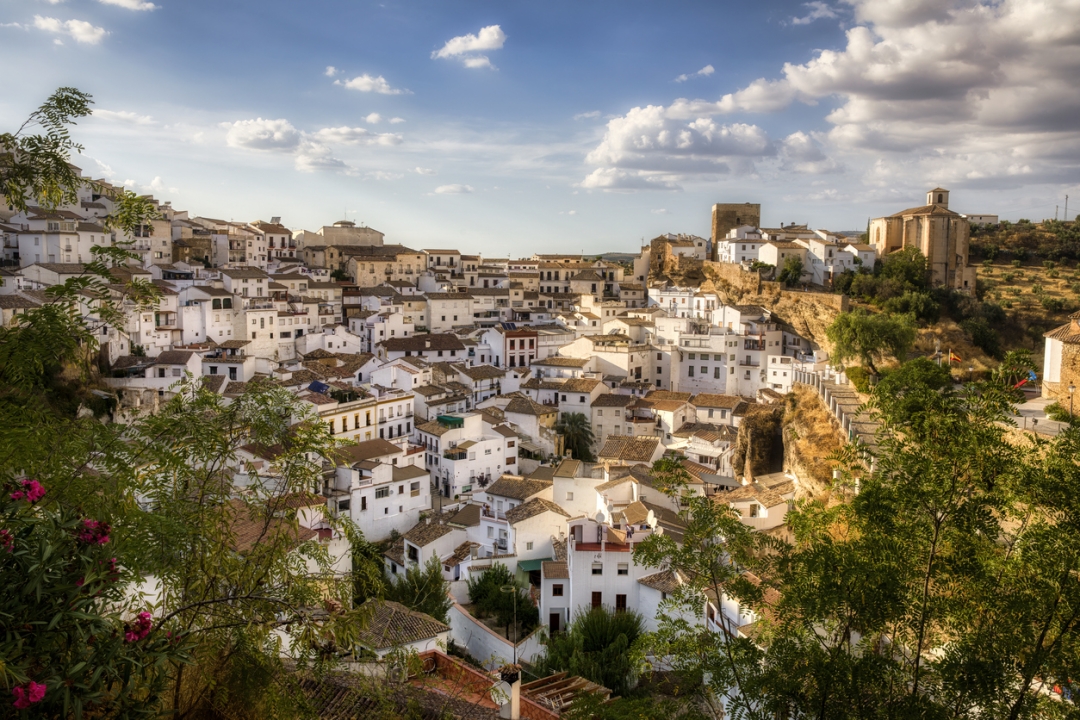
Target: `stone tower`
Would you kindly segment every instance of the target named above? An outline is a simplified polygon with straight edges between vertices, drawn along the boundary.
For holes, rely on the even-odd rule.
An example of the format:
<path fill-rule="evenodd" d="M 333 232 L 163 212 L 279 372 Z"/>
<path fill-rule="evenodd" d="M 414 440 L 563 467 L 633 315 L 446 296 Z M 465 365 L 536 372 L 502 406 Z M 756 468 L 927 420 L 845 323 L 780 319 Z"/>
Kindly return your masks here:
<path fill-rule="evenodd" d="M 711 260 L 716 261 L 718 257 L 718 242 L 732 229 L 744 225 L 760 226 L 761 207 L 759 203 L 733 204 L 714 204 L 712 211 L 712 243 Z"/>
<path fill-rule="evenodd" d="M 938 205 L 948 209 L 949 201 L 949 191 L 939 187 L 927 192 L 927 200 L 926 205 Z"/>

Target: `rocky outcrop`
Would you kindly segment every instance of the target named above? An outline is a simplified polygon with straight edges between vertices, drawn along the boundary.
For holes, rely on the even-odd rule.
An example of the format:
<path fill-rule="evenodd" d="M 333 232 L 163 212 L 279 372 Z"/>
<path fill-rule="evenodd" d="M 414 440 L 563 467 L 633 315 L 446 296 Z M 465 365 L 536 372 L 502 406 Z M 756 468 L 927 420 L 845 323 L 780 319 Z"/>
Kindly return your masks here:
<path fill-rule="evenodd" d="M 800 478 L 800 495 L 804 497 L 823 498 L 829 495 L 832 482 L 832 471 L 835 463 L 829 459 L 842 448 L 846 440 L 835 417 L 826 407 L 818 393 L 811 388 L 797 384 L 792 392 L 785 398 L 782 425 L 784 469 Z"/>

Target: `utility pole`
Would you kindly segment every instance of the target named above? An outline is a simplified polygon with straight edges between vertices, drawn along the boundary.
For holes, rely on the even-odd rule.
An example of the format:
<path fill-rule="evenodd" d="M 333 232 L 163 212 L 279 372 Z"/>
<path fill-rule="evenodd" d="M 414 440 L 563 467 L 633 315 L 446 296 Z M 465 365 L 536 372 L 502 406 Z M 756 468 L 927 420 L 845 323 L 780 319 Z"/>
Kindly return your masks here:
<path fill-rule="evenodd" d="M 1065 197 L 1064 216 L 1064 221 L 1069 221 L 1068 212 L 1068 203 L 1069 197 L 1066 193 Z"/>

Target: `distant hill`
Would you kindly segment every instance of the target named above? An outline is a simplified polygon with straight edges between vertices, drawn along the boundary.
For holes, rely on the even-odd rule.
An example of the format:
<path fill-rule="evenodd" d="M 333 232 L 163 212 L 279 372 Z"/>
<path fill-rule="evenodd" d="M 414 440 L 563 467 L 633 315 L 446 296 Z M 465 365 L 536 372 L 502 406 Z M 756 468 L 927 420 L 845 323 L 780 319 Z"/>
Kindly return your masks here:
<path fill-rule="evenodd" d="M 637 255 L 636 253 L 630 253 L 611 252 L 600 254 L 599 257 L 606 261 L 619 263 L 632 262 Z"/>

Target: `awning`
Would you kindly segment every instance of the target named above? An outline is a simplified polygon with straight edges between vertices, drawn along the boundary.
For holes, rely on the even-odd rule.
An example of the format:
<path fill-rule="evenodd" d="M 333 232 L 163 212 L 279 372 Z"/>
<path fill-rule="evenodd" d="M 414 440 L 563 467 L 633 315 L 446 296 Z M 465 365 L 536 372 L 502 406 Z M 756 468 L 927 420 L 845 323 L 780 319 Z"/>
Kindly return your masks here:
<path fill-rule="evenodd" d="M 520 448 L 530 452 L 537 453 L 541 452 L 542 450 L 539 446 L 535 444 L 528 441 L 522 441 L 518 444 Z"/>
<path fill-rule="evenodd" d="M 518 561 L 517 565 L 518 569 L 524 571 L 524 572 L 539 571 L 543 562 L 553 560 L 553 558 L 544 558 L 540 559 Z"/>

